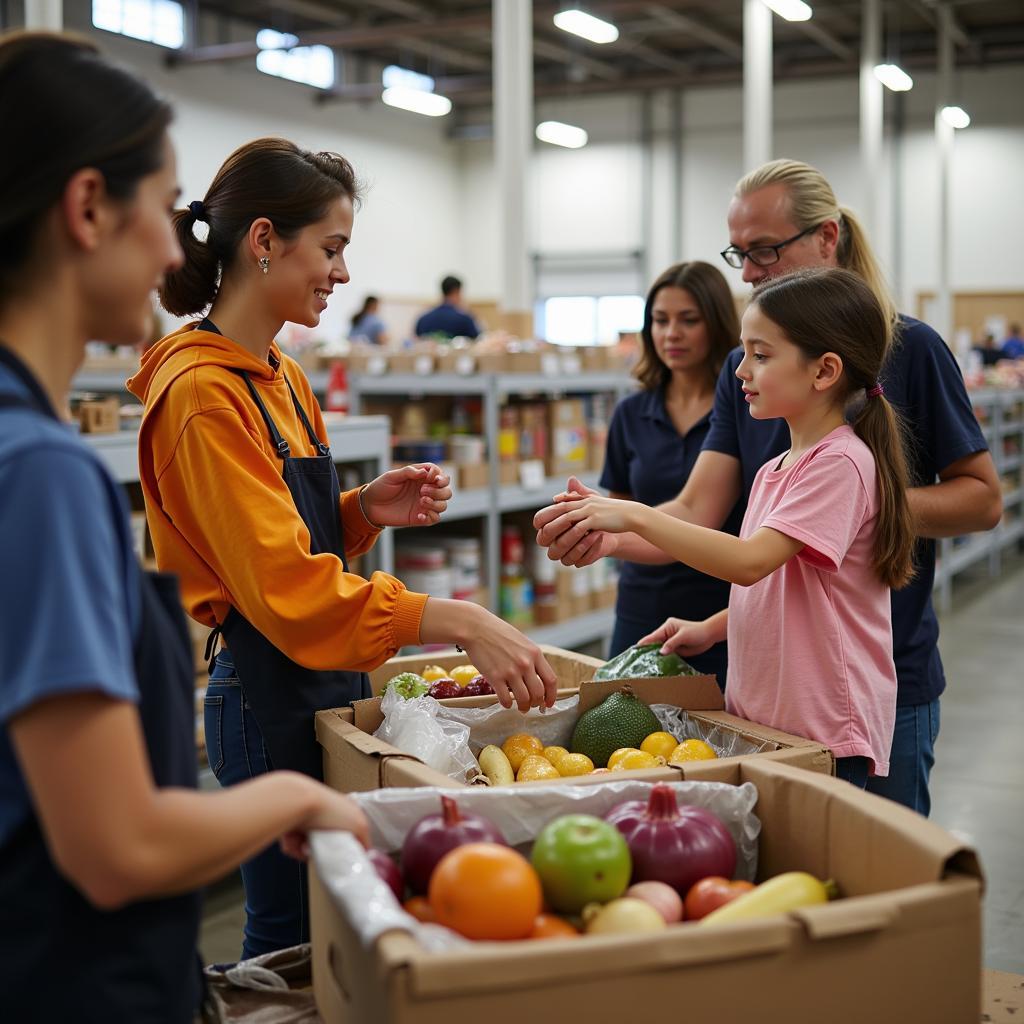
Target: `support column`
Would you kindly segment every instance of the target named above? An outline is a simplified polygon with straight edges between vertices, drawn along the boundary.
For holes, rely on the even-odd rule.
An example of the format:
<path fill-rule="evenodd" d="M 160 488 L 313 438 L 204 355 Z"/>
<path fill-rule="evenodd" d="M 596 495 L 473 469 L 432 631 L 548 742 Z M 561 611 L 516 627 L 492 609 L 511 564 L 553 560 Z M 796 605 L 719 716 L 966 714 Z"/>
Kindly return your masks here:
<path fill-rule="evenodd" d="M 883 125 L 883 86 L 873 73 L 874 67 L 881 62 L 882 22 L 880 0 L 862 0 L 862 35 L 860 77 L 860 148 L 862 179 L 864 183 L 863 216 L 868 236 L 876 247 L 880 246 Z"/>
<path fill-rule="evenodd" d="M 59 31 L 63 30 L 63 0 L 25 0 L 24 15 L 25 28 L 42 30 Z"/>
<path fill-rule="evenodd" d="M 938 9 L 938 69 L 934 126 L 938 163 L 938 208 L 936 218 L 938 237 L 938 273 L 934 321 L 931 325 L 951 347 L 954 343 L 951 279 L 951 233 L 950 184 L 954 130 L 941 116 L 942 107 L 951 104 L 954 54 L 950 10 L 944 3 Z"/>
<path fill-rule="evenodd" d="M 744 174 L 772 159 L 772 105 L 773 71 L 772 12 L 759 0 L 744 0 L 743 17 L 743 143 Z"/>
<path fill-rule="evenodd" d="M 533 277 L 530 263 L 528 190 L 533 129 L 532 5 L 521 0 L 493 0 L 493 58 L 495 153 L 502 210 L 501 232 L 501 287 L 499 303 L 503 328 L 524 337 L 533 336 Z"/>

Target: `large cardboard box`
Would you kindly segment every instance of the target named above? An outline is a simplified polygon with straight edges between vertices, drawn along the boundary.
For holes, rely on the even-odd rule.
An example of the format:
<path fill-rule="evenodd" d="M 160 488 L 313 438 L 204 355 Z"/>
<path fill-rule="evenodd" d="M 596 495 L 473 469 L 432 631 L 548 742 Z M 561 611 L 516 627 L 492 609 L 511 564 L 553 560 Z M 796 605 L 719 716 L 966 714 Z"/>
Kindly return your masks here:
<path fill-rule="evenodd" d="M 457 787 L 463 785 L 373 735 L 383 721 L 378 698 L 354 702 L 351 708 L 325 710 L 316 714 L 316 735 L 322 749 L 325 783 L 340 791 L 355 792 L 378 788 L 420 786 Z M 763 748 L 762 752 L 710 761 L 696 761 L 672 767 L 673 777 L 699 780 L 715 777 L 738 761 L 750 757 L 784 762 L 813 772 L 834 774 L 834 758 L 830 750 L 820 743 L 743 720 L 724 711 L 723 697 L 712 676 L 698 676 L 629 680 L 636 697 L 650 704 L 671 704 L 683 709 L 698 725 L 721 729 L 725 736 L 738 738 Z M 624 680 L 597 682 L 580 679 L 581 673 L 592 676 L 595 665 L 574 664 L 566 659 L 567 652 L 554 653 L 546 648 L 545 653 L 560 679 L 560 698 L 580 689 L 579 715 L 598 704 L 623 686 Z M 497 701 L 492 696 L 440 702 L 471 707 L 488 707 Z M 376 693 L 395 672 L 378 670 L 370 677 Z M 436 660 L 444 667 L 452 667 L 444 660 Z M 417 664 L 431 664 L 429 658 Z M 601 665 L 596 659 L 586 660 Z"/>
<path fill-rule="evenodd" d="M 965 843 L 913 812 L 833 778 L 760 758 L 716 765 L 717 780 L 731 785 L 752 782 L 759 792 L 755 812 L 761 820 L 758 880 L 796 869 L 837 881 L 843 899 L 762 920 L 707 928 L 683 924 L 653 935 L 603 936 L 533 942 L 477 943 L 465 949 L 430 954 L 408 931 L 388 930 L 367 948 L 324 886 L 316 859 L 309 870 L 314 993 L 324 1021 L 372 1021 L 376 1024 L 447 1024 L 485 1019 L 490 1024 L 569 1021 L 605 1022 L 650 1019 L 769 1024 L 975 1024 L 979 1020 L 982 878 L 976 855 Z M 652 781 L 672 778 L 663 770 L 644 774 Z"/>

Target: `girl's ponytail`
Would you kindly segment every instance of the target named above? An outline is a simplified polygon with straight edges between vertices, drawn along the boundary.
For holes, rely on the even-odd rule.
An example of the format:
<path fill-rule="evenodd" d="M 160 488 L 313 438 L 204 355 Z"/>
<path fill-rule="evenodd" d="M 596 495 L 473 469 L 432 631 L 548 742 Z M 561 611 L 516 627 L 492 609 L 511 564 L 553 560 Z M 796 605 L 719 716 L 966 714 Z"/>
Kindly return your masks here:
<path fill-rule="evenodd" d="M 899 589 L 908 584 L 914 575 L 913 558 L 915 535 L 906 493 L 909 477 L 900 419 L 897 412 L 880 392 L 868 395 L 850 424 L 873 455 L 876 467 L 878 498 L 878 513 L 876 523 L 873 566 L 883 583 L 893 589 Z"/>
<path fill-rule="evenodd" d="M 193 229 L 197 218 L 190 208 L 174 211 L 172 225 L 185 258 L 181 268 L 166 273 L 159 291 L 160 301 L 165 310 L 175 316 L 186 316 L 200 313 L 211 305 L 216 294 L 218 282 L 218 257 L 207 243 L 196 238 Z"/>

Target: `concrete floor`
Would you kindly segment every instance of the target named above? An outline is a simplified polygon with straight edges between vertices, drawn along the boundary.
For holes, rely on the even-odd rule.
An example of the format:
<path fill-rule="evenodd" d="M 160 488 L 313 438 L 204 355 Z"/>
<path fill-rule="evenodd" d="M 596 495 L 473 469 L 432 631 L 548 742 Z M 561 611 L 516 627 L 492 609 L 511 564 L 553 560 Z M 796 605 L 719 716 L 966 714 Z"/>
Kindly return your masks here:
<path fill-rule="evenodd" d="M 942 621 L 941 648 L 949 685 L 942 700 L 942 720 L 932 784 L 932 820 L 963 837 L 979 851 L 987 882 L 984 921 L 984 965 L 990 968 L 1024 975 L 1024 701 L 1024 557 L 1006 563 L 1002 576 L 992 581 L 983 572 L 958 584 L 953 609 Z M 209 893 L 200 945 L 206 962 L 227 962 L 238 958 L 244 917 L 239 881 L 230 880 Z"/>

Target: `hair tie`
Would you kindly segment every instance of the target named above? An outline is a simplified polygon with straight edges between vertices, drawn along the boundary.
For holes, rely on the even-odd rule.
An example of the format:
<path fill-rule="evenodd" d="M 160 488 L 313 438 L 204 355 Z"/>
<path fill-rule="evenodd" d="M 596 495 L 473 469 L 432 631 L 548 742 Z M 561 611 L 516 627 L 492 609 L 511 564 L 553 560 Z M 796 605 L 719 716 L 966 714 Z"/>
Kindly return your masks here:
<path fill-rule="evenodd" d="M 188 208 L 195 221 L 202 222 L 207 222 L 207 218 L 205 206 L 202 201 L 193 201 L 189 203 Z"/>
<path fill-rule="evenodd" d="M 876 398 L 884 395 L 884 390 L 882 384 L 877 380 L 874 385 L 869 389 L 867 391 L 867 398 Z"/>

